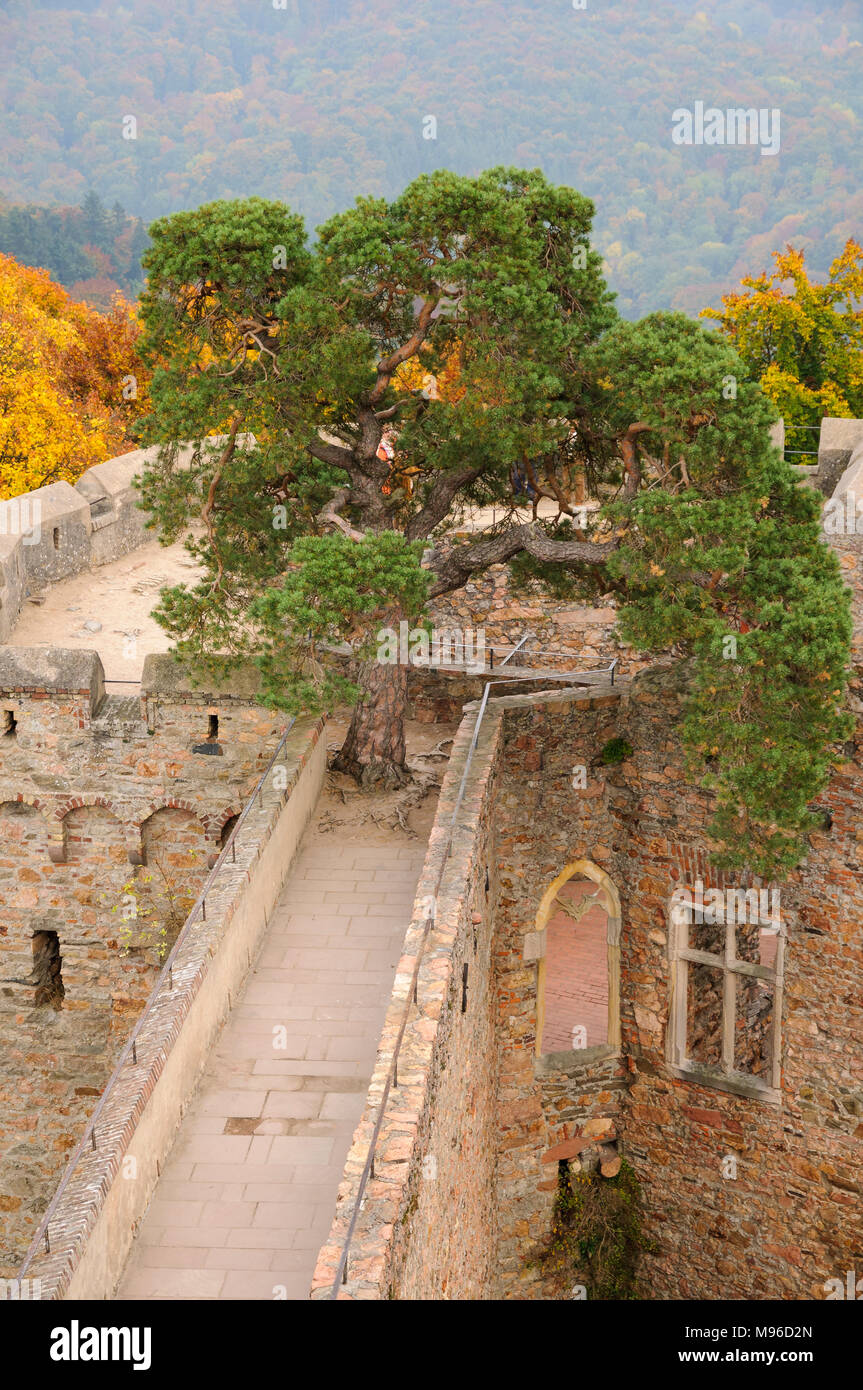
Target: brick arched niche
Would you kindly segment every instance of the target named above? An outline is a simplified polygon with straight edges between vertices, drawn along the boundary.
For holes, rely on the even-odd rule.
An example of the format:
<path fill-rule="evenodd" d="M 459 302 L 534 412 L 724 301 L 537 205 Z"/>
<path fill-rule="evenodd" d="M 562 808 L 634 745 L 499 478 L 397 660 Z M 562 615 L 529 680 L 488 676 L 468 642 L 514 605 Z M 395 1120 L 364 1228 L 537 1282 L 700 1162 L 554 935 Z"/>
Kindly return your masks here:
<path fill-rule="evenodd" d="M 538 1063 L 554 1066 L 564 1059 L 585 1065 L 619 1052 L 621 1039 L 620 1020 L 620 941 L 622 920 L 620 899 L 616 886 L 608 875 L 590 860 L 580 859 L 569 863 L 556 877 L 543 895 L 537 912 L 534 931 L 525 936 L 525 960 L 535 960 L 537 965 L 537 1001 L 536 1052 Z M 548 924 L 557 911 L 562 890 L 574 880 L 588 880 L 597 886 L 591 901 L 602 908 L 606 916 L 607 1007 L 608 1011 L 606 1041 L 581 1048 L 551 1051 L 542 1044 L 546 1018 L 546 1001 L 549 990 L 548 961 Z"/>
<path fill-rule="evenodd" d="M 205 827 L 193 811 L 182 806 L 162 806 L 153 811 L 141 824 L 141 855 L 143 863 L 133 871 L 137 904 L 135 945 L 157 948 L 160 960 L 173 944 L 202 886 L 207 873 L 207 841 Z"/>

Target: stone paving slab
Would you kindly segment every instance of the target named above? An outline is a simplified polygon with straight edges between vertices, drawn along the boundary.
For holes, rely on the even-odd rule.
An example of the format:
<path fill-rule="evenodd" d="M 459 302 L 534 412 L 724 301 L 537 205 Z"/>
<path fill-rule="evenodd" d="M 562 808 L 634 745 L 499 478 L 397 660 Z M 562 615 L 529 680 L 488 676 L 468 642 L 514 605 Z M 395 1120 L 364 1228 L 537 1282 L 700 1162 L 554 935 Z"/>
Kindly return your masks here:
<path fill-rule="evenodd" d="M 257 961 L 215 1047 L 134 1244 L 117 1296 L 120 1300 L 307 1299 L 318 1250 L 329 1232 L 346 1154 L 360 1117 L 424 854 L 424 846 L 321 844 L 310 828 L 271 920 Z"/>

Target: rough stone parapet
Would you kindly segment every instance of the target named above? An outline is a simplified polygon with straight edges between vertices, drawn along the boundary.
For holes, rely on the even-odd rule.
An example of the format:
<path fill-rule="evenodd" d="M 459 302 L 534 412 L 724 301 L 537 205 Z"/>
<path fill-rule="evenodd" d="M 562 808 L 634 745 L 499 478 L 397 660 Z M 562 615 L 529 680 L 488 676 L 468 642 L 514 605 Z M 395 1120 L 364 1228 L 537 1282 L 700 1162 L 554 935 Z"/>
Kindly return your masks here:
<path fill-rule="evenodd" d="M 142 509 L 134 481 L 147 464 L 157 460 L 160 445 L 127 453 L 89 468 L 73 485 L 62 481 L 0 503 L 0 642 L 5 641 L 14 629 L 23 602 L 48 585 L 119 558 L 154 537 L 148 526 L 149 514 Z M 174 468 L 188 467 L 195 447 L 189 443 L 178 448 Z M 214 436 L 203 442 L 209 450 L 223 446 L 225 436 Z M 239 435 L 238 444 L 252 442 L 252 435 Z"/>
<path fill-rule="evenodd" d="M 298 722 L 284 749 L 285 783 L 275 788 L 269 778 L 261 796 L 255 798 L 238 839 L 235 861 L 227 858 L 208 891 L 205 918 L 198 918 L 180 946 L 170 975 L 150 1000 L 150 1010 L 137 1039 L 135 1058 L 130 1058 L 109 1092 L 98 1121 L 95 1147 L 84 1146 L 48 1226 L 50 1251 L 39 1249 L 22 1274 L 41 1281 L 41 1298 L 108 1297 L 158 1177 L 159 1168 L 194 1089 L 198 1074 L 239 986 L 287 872 L 324 774 L 323 718 Z M 140 1138 L 145 1132 L 152 1140 L 151 1125 L 159 1128 L 160 1148 Z M 304 803 L 299 815 L 294 809 L 294 796 Z M 114 1219 L 114 1208 L 124 1216 L 119 1225 Z M 271 851 L 280 838 L 286 843 Z M 287 833 L 281 828 L 293 818 Z"/>

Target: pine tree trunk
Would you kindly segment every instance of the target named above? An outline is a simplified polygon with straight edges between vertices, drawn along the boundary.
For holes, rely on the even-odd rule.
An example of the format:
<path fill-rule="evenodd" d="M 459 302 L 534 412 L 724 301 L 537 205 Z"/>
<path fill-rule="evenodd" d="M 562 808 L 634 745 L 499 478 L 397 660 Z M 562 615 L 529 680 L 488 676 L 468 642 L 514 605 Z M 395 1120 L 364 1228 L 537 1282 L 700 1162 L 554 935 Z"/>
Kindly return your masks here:
<path fill-rule="evenodd" d="M 405 760 L 404 720 L 407 702 L 407 665 L 371 661 L 362 663 L 359 677 L 360 693 L 345 741 L 332 765 L 334 770 L 350 774 L 364 787 L 398 787 L 412 779 Z"/>

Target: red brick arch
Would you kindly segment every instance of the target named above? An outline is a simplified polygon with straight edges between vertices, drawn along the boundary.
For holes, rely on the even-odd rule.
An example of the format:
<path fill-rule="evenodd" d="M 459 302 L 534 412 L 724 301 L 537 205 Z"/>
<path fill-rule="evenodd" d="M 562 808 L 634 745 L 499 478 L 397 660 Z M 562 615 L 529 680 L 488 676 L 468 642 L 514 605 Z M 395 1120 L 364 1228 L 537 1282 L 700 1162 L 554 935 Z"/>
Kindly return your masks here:
<path fill-rule="evenodd" d="M 58 820 L 62 821 L 73 810 L 96 806 L 108 810 L 122 824 L 124 819 L 113 803 L 106 798 L 97 796 L 88 799 L 82 798 L 70 798 L 63 802 L 57 804 L 54 810 L 54 814 Z"/>
<path fill-rule="evenodd" d="M 61 835 L 59 827 L 54 826 L 52 822 L 52 809 L 51 805 L 34 796 L 21 793 L 6 796 L 0 791 L 0 809 L 4 805 L 26 805 L 36 810 L 44 823 L 50 842 L 57 842 Z"/>
<path fill-rule="evenodd" d="M 225 807 L 219 812 L 208 818 L 208 833 L 213 839 L 218 840 L 224 827 L 228 821 L 239 816 L 242 812 L 243 807 L 232 804 Z"/>
<path fill-rule="evenodd" d="M 158 811 L 169 809 L 178 809 L 189 813 L 197 818 L 206 829 L 207 823 L 206 817 L 199 815 L 198 810 L 191 802 L 178 798 L 164 798 L 149 803 L 148 808 L 144 814 L 133 822 L 139 830 L 147 820 Z"/>
<path fill-rule="evenodd" d="M 0 791 L 0 806 L 7 804 L 25 804 L 31 806 L 47 818 L 51 813 L 51 807 L 46 803 L 40 800 L 39 798 L 21 793 L 6 796 Z"/>

